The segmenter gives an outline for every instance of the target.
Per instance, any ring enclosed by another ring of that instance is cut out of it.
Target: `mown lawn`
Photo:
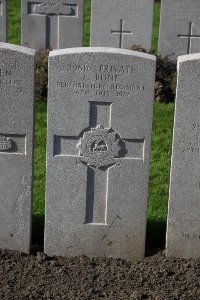
[[[154,103],[154,110],[153,126],[152,139],[151,162],[149,191],[148,214],[148,222],[147,239],[148,245],[159,246],[163,246],[165,235],[165,230],[167,211],[168,189],[170,158],[174,105],[172,104],[165,105],[167,104]],[[45,194],[45,166],[46,156],[45,152],[46,142],[46,101],[37,101],[36,104],[35,131],[35,150],[34,181],[34,196],[33,205],[34,221],[33,228],[35,231],[34,236],[38,235],[38,223],[42,222],[44,214]],[[16,44],[20,44],[20,0],[8,0],[9,10],[8,15],[9,19],[8,36],[8,42]],[[84,17],[84,46],[89,46],[90,6],[90,0],[85,0]],[[154,22],[152,43],[152,47],[156,54],[157,48],[159,25],[159,18],[160,4],[156,3],[154,9]],[[34,239],[37,243],[37,237]]]

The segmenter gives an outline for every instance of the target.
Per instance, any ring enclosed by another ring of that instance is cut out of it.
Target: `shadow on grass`
[[[44,215],[33,215],[32,218],[32,241],[31,254],[35,254],[39,251],[43,251],[44,249]]]
[[[148,220],[147,223],[146,245],[146,251],[147,253],[152,252],[153,249],[165,249],[166,237],[166,221]]]

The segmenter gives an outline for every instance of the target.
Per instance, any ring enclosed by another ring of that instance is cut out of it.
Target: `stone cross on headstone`
[[[128,31],[124,30],[123,26],[124,24],[124,20],[122,19],[120,19],[120,29],[115,31],[116,30],[111,30],[111,34],[115,34],[119,35],[119,48],[123,48],[123,35],[128,34],[128,35],[132,35],[132,31]]]
[[[176,61],[178,56],[195,53],[199,53],[200,49],[200,0],[161,0],[160,26],[159,33],[158,53],[163,56],[169,56],[171,60]]]
[[[49,255],[62,255],[73,256],[78,255],[119,257],[132,260],[144,257],[145,242],[148,183],[152,113],[155,76],[155,58],[147,54],[132,51],[113,48],[75,48],[52,51],[49,58],[48,127],[47,150],[46,206],[45,225],[45,252]]]
[[[82,28],[83,26],[82,21],[83,9],[82,4],[83,0],[61,0],[57,1],[53,0],[45,0],[41,1],[29,0],[23,0],[22,34],[22,44],[37,49],[42,48],[53,49],[57,49],[69,47],[80,46],[82,45]],[[78,29],[81,32],[77,32]]]
[[[188,40],[187,50],[187,54],[190,54],[191,47],[191,43],[194,38],[200,38],[200,35],[197,35],[193,34],[193,29],[194,23],[190,22],[189,23],[189,33],[184,35],[185,34],[178,34],[178,37],[181,38],[187,38]]]
[[[95,47],[104,47],[129,48],[134,45],[139,45],[149,51],[151,47],[153,13],[154,0],[91,0],[91,15],[90,46]]]
[[[126,149],[126,138],[121,136],[116,132],[112,128],[111,122],[112,118],[112,112],[111,107],[114,103],[102,102],[91,102],[88,103],[90,104],[89,126],[85,131],[84,129],[79,137],[69,136],[55,136],[54,155],[57,156],[65,156],[74,158],[76,155],[76,151],[72,151],[70,156],[67,148],[73,149],[73,147],[77,142],[76,146],[79,150],[79,154],[77,157],[77,161],[81,162],[87,166],[87,183],[86,204],[85,223],[106,224],[107,214],[107,202],[109,175],[109,169],[115,165],[121,166],[120,165],[122,159],[130,160],[143,158],[144,139],[128,139],[128,143],[132,144],[132,147],[140,149],[140,157],[137,155],[130,155],[126,157],[127,150]],[[63,139],[68,141],[67,146],[61,150],[59,146],[59,154],[57,154],[57,144],[61,144]]]
[[[61,17],[68,16],[76,16],[77,5],[69,4],[65,2],[67,1],[63,1],[56,3],[54,2],[56,1],[43,0],[45,1],[39,4],[38,4],[34,7],[33,12],[32,14],[36,16],[37,18],[37,15],[41,15],[45,17],[46,19],[46,48],[48,49],[55,48],[59,49],[60,48],[59,41],[60,38],[59,33],[59,22]],[[31,1],[28,5],[32,5]],[[52,40],[55,39],[54,41]]]

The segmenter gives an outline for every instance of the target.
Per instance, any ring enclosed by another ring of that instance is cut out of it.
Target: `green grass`
[[[165,105],[167,104],[154,103],[154,110],[153,126],[152,139],[151,162],[150,175],[148,213],[147,241],[149,245],[163,246],[165,235],[165,229],[167,212],[168,190],[171,145],[172,137],[172,129],[174,105],[172,104]],[[38,241],[38,237],[34,237],[40,235],[40,241],[42,241],[42,233],[40,229],[43,223],[45,196],[45,175],[46,153],[46,101],[42,102],[36,102],[35,133],[35,152],[34,156],[35,160],[34,169],[34,199],[33,206],[34,220],[33,224],[34,232],[33,234],[35,243]],[[8,37],[8,41],[16,44],[20,44],[20,0],[9,0],[8,11],[9,20]],[[89,46],[90,28],[90,0],[85,0],[84,13],[84,46]],[[159,27],[159,20],[160,4],[156,3],[154,9],[154,21],[152,43],[152,48],[157,52],[157,47]]]
[[[46,158],[46,133],[47,121],[46,123],[47,117],[47,107],[46,102],[36,102],[35,126],[35,141],[34,160],[35,158],[34,167],[34,196],[33,209],[33,213],[39,215],[43,215],[44,213],[44,206],[45,190]]]
[[[21,17],[20,13],[21,5],[21,1],[19,0],[8,0],[8,41],[9,43],[16,44],[20,45],[21,37]]]
[[[157,51],[158,39],[159,33],[159,29],[160,13],[160,5],[159,3],[155,3],[154,6],[154,14],[153,23],[152,40],[152,48],[156,54]]]
[[[168,104],[154,103],[154,113],[153,122],[152,139],[151,156],[150,175],[149,188],[148,211],[148,224],[147,239],[151,245],[164,246],[165,240],[165,231],[167,214],[168,192],[169,177],[170,165],[171,151],[172,135],[173,119],[174,109],[174,104]]]
[[[89,47],[90,43],[90,23],[91,7],[91,0],[85,0],[84,5],[84,35],[83,46],[85,47]]]
[[[149,208],[149,218],[158,219],[163,221],[166,216],[166,206],[168,198],[168,188],[169,170],[171,150],[173,117],[174,105],[172,104],[167,104],[154,103],[154,112],[153,127],[152,138],[151,161],[151,165],[149,193],[149,200],[151,204]]]

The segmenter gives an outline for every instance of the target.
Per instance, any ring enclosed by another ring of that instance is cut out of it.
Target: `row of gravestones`
[[[83,36],[83,0],[61,0],[57,1],[53,0],[22,0],[22,45],[38,50],[39,48],[59,49],[73,47],[81,47]],[[96,47],[106,47],[129,48],[133,45],[140,45],[148,51],[151,46],[151,42],[154,0],[92,0],[91,37],[91,46]],[[200,27],[199,23],[200,13],[200,5],[199,0],[162,0],[160,29],[159,48],[158,53],[164,55],[171,55],[171,58],[176,59],[178,55],[194,53],[200,51]],[[6,0],[0,0],[0,41],[5,41],[6,37]]]
[[[152,119],[156,59],[153,55],[113,48],[72,48],[52,51],[49,58],[47,164],[45,226],[45,252],[49,255],[73,256],[78,255],[119,257],[130,260],[143,258],[145,246],[146,219]],[[14,249],[26,252],[30,251],[31,231],[32,183],[33,154],[35,50],[8,44],[0,43],[0,147],[0,248]],[[167,255],[182,257],[200,257],[200,137],[199,107],[200,81],[200,54],[181,56],[178,62],[178,81],[171,172],[167,243]]]

